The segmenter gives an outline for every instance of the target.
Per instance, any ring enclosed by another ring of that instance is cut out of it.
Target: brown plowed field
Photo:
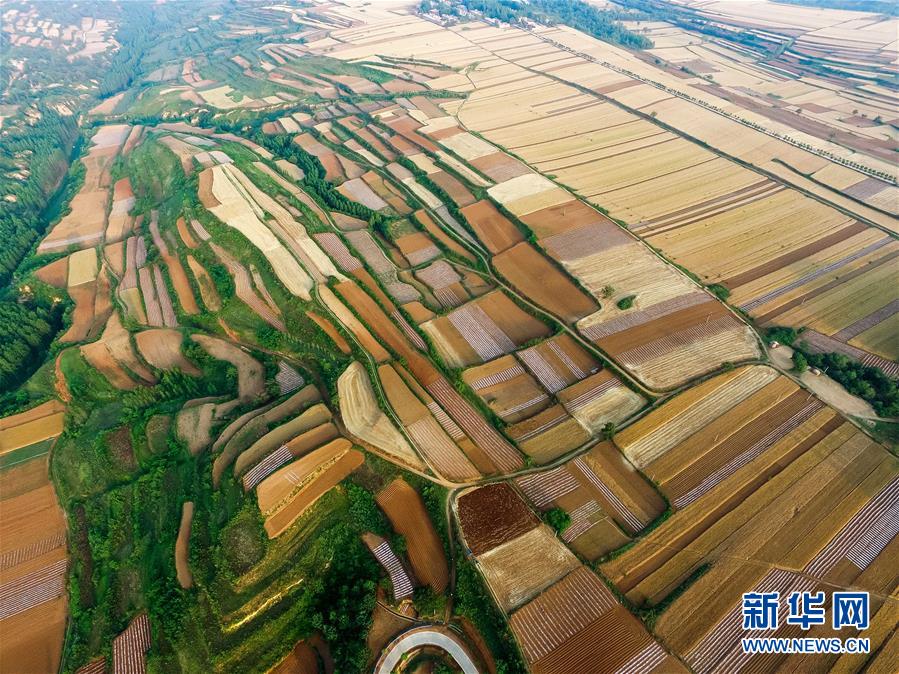
[[[484,199],[461,209],[462,213],[475,232],[478,238],[492,254],[497,254],[525,240],[518,228],[501,213],[496,208],[491,201]]]
[[[522,295],[546,310],[561,317],[564,321],[570,324],[598,310],[600,306],[535,248],[530,243],[522,242],[496,256],[493,261],[497,271],[511,283]]]
[[[270,538],[274,538],[282,533],[300,516],[324,494],[364,463],[364,455],[360,452],[351,449],[333,464],[316,476],[313,481],[300,491],[290,502],[276,513],[267,519],[264,526]]]
[[[730,315],[727,309],[722,303],[710,301],[680,310],[673,313],[598,340],[600,346],[613,355],[627,351],[661,338],[688,327],[713,321],[718,318]]]
[[[475,489],[460,496],[457,501],[457,508],[460,525],[469,549],[476,555],[482,554],[536,527],[539,521],[513,488],[504,483],[497,483]]]
[[[596,210],[577,200],[573,200],[533,212],[521,217],[522,221],[534,232],[538,239],[545,238],[572,229],[583,227],[587,225],[607,223],[617,227]]]
[[[406,337],[371,297],[350,280],[339,284],[335,287],[341,295],[374,331],[377,336],[401,357],[407,357],[415,351]]]
[[[177,229],[182,240],[187,247],[191,249],[196,249],[199,245],[191,233],[183,217],[179,217],[176,222]]]
[[[313,648],[304,641],[299,641],[294,647],[287,656],[276,665],[270,672],[270,674],[319,674],[319,664],[315,649]]]
[[[398,478],[377,494],[376,501],[388,517],[395,531],[406,539],[407,554],[415,576],[418,580],[427,584],[439,595],[447,588],[449,573],[443,546],[419,494],[404,480]]]
[[[321,285],[319,289],[319,294],[324,304],[356,339],[365,350],[378,362],[384,362],[390,360],[390,354],[379,343],[364,324],[356,318],[350,310],[327,286]]]
[[[199,375],[201,371],[181,354],[182,334],[176,330],[168,329],[152,329],[139,332],[135,336],[135,341],[142,356],[150,365],[159,369],[168,370],[177,368],[186,374]]]
[[[69,255],[46,265],[35,271],[35,275],[38,279],[55,287],[59,288],[63,288],[67,286]]]
[[[72,322],[70,327],[60,339],[61,342],[78,342],[85,339],[93,323],[96,288],[96,284],[86,284],[86,285],[68,289],[68,293],[75,304],[71,317]]]
[[[182,513],[178,534],[175,546],[175,560],[177,576],[178,581],[181,587],[187,589],[193,585],[193,579],[189,564],[189,544],[192,522],[194,511],[194,503],[188,501],[183,504]]]
[[[475,202],[475,198],[467,188],[455,177],[444,171],[439,171],[428,176],[431,180],[443,189],[458,206],[463,207],[473,204]]]
[[[306,316],[312,320],[317,326],[321,328],[334,343],[341,352],[345,354],[350,354],[351,350],[346,341],[333,324],[327,319],[312,311],[307,311]]]

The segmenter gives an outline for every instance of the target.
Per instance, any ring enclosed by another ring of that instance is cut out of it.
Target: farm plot
[[[152,372],[138,358],[133,349],[129,333],[124,329],[117,313],[113,313],[110,317],[100,339],[93,343],[84,345],[80,349],[86,360],[99,371],[117,388],[128,390],[135,388],[138,384],[155,383],[156,379]]]
[[[626,386],[613,374],[608,370],[603,370],[557,392],[557,398],[564,408],[587,429],[593,434],[597,433],[608,423],[616,424],[628,418],[642,408],[646,401],[642,396]]]
[[[82,160],[85,170],[84,182],[80,190],[73,198],[70,205],[71,211],[60,220],[50,231],[37,248],[38,253],[44,253],[61,251],[73,245],[79,248],[94,246],[102,242],[107,226],[106,216],[111,194],[110,185],[111,181],[110,170],[122,144],[130,133],[131,127],[124,125],[107,125],[96,131],[87,154]]]
[[[441,255],[440,249],[436,246],[431,238],[426,234],[422,232],[413,232],[396,238],[395,243],[408,262],[410,266],[417,266],[428,262]]]
[[[146,653],[151,645],[151,632],[149,619],[147,613],[141,613],[131,621],[126,629],[113,640],[112,647],[112,668],[113,674],[144,674],[146,670]]]
[[[240,180],[246,177],[232,165],[220,165],[204,170],[201,177],[211,171],[211,177],[205,179],[211,182],[210,191],[213,199],[205,198],[201,188],[201,200],[206,207],[222,221],[241,232],[254,245],[263,253],[271,265],[277,277],[290,292],[309,301],[312,280],[296,261],[287,249],[263,222],[264,214],[260,208],[247,193]]]
[[[506,433],[512,438],[522,451],[538,463],[545,463],[584,444],[593,436],[560,405],[556,404],[539,413],[506,428]]]
[[[547,525],[541,524],[535,528],[482,554],[477,556],[478,565],[503,611],[511,611],[549,586],[579,565],[577,558],[559,542],[552,530]]]
[[[309,385],[278,404],[273,403],[248,412],[235,420],[223,430],[213,445],[213,450],[219,453],[213,463],[213,482],[217,487],[225,469],[245,450],[262,437],[276,424],[282,422],[310,404],[320,400],[320,395],[315,386]],[[331,417],[325,409],[310,413],[312,424],[321,423]]]
[[[585,567],[579,566],[562,580],[511,615],[510,626],[520,644],[531,670],[537,674],[562,674],[576,669],[589,674],[605,674],[611,672],[686,672],[685,668],[652,639],[640,622],[618,603],[599,578]]]
[[[525,297],[547,311],[559,317],[565,322],[571,324],[599,310],[599,304],[586,294],[530,243],[522,242],[493,257],[493,263],[498,272],[505,278]]]
[[[129,179],[125,177],[116,182],[113,189],[112,202],[108,218],[108,222],[104,238],[107,243],[120,241],[131,232],[134,219],[129,213],[136,202]]]
[[[282,331],[286,329],[281,317],[280,309],[275,305],[267,303],[254,286],[250,273],[247,268],[217,244],[210,242],[210,247],[217,257],[228,270],[234,282],[235,295],[255,313],[270,325],[275,328]],[[212,292],[220,305],[221,301],[210,277],[210,301],[212,301]],[[208,277],[208,273],[197,263],[196,269],[192,265],[192,270],[199,269]],[[203,284],[199,284],[202,290]],[[193,259],[189,257],[189,261]]]
[[[364,454],[353,449],[350,442],[341,438],[326,445],[281,468],[262,481],[256,488],[260,510],[266,518],[264,526],[269,538],[274,538],[281,534],[323,495],[346,477],[364,462]]]
[[[222,303],[216,287],[211,277],[204,267],[191,255],[186,256],[188,265],[196,281],[199,291],[201,300],[207,309],[212,312],[217,312],[221,309]],[[245,295],[246,288],[243,289]]]
[[[243,350],[222,340],[205,335],[193,334],[190,338],[196,342],[214,358],[228,362],[237,369],[238,377],[238,397],[244,402],[249,402],[265,394],[264,375],[264,369],[262,364]]]
[[[463,277],[445,260],[441,259],[415,272],[416,278],[428,286],[437,302],[445,308],[453,308],[459,306],[469,299],[469,294],[461,282]]]
[[[24,671],[57,671],[61,657],[67,616],[66,581],[66,521],[49,479],[49,463],[46,455],[12,463],[4,461],[3,488],[0,492],[0,628],[4,635],[2,654],[4,671],[12,664]],[[62,407],[56,400],[0,420],[0,449],[4,455],[16,445],[27,447],[52,430],[55,437],[61,430],[54,416],[61,413]]]
[[[190,588],[193,584],[193,579],[189,564],[189,543],[194,510],[194,503],[188,501],[183,504],[182,509],[182,514],[175,546],[175,556],[176,572],[179,585],[183,588]]]
[[[491,201],[484,199],[464,207],[460,211],[474,230],[477,237],[494,256],[524,240],[522,234],[516,226],[498,211]]]
[[[413,391],[394,367],[388,364],[378,367],[378,375],[387,400],[405,428],[412,443],[436,472],[453,480],[462,480],[480,477],[480,474],[456,441],[465,438],[460,429],[451,436],[438,421],[430,408],[435,405],[426,392],[420,389],[419,396],[425,396],[430,405],[423,402]],[[448,421],[445,413],[437,406],[437,412]]]
[[[178,257],[170,253],[168,246],[160,234],[158,222],[158,212],[154,210],[151,216],[149,226],[152,238],[167,268],[180,305],[183,311],[188,314],[198,314],[199,310],[185,271]]]
[[[330,422],[324,422],[300,434],[275,450],[269,453],[251,468],[244,473],[241,478],[245,491],[253,489],[266,477],[286,463],[307,453],[339,437],[339,432],[336,426]],[[241,474],[258,456],[249,456],[249,449],[239,457],[235,467],[235,472]],[[328,416],[312,407],[305,415]]]
[[[404,480],[397,478],[376,495],[376,501],[387,516],[396,532],[405,538],[407,549],[407,554],[415,576],[421,582],[431,587],[434,592],[440,594],[446,589],[449,579],[449,573],[443,545],[426,510],[419,494]]]
[[[34,444],[57,436],[62,432],[65,409],[63,404],[54,399],[13,416],[0,419],[0,454],[5,454],[19,448]]]
[[[555,393],[597,372],[600,368],[600,363],[584,349],[568,334],[560,334],[531,347],[519,351],[515,354],[519,360],[547,391]]]
[[[362,536],[363,541],[375,558],[388,574],[392,591],[394,603],[398,603],[402,600],[411,597],[416,582],[409,574],[399,558],[390,546],[388,541],[377,535],[367,531]]]
[[[540,522],[533,513],[510,486],[504,483],[496,483],[464,492],[457,500],[456,509],[459,522],[467,547],[473,554],[480,555],[514,539],[536,528]]]
[[[395,264],[389,259],[370,233],[364,230],[346,232],[346,237],[355,250],[359,253],[378,278],[384,285],[390,295],[398,302],[403,303],[420,299],[421,295],[412,285],[399,281]]]
[[[424,468],[422,461],[384,412],[380,410],[369,376],[361,362],[353,362],[338,379],[338,393],[343,419],[348,431],[359,438],[407,465],[420,469]]]
[[[515,423],[542,411],[552,403],[550,397],[518,363],[513,356],[509,355],[494,360],[484,365],[471,368],[463,372],[462,378],[488,406],[492,410],[505,421]]]
[[[536,338],[548,336],[549,330],[546,325],[524,312],[510,299],[500,291],[493,291],[464,305],[445,316],[434,319],[421,326],[430,336],[438,352],[451,367],[462,367],[487,361],[512,351],[519,345]]]

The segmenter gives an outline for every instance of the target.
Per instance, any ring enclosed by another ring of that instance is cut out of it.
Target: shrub
[[[634,294],[623,298],[617,302],[618,309],[625,310],[632,308],[635,298]]]

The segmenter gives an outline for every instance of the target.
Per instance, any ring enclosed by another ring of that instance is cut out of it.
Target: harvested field
[[[211,170],[212,174],[211,190],[214,200],[205,200],[204,205],[222,221],[238,230],[263,253],[271,265],[277,277],[290,292],[309,301],[313,281],[273,233],[269,227],[262,222],[263,214],[259,206],[248,193],[243,183],[249,182],[245,175],[232,164],[215,166],[202,172],[201,176]]]
[[[694,387],[617,435],[615,441],[632,463],[640,469],[655,460],[674,446],[702,428],[713,419],[722,414],[756,391],[772,381],[778,376],[776,371],[763,366],[749,366],[715,378]]]
[[[600,363],[582,347],[569,335],[562,333],[530,348],[519,351],[516,356],[522,363],[537,379],[543,387],[551,393],[555,393],[599,371]]]
[[[449,573],[442,543],[426,510],[420,495],[404,480],[398,478],[391,483],[376,495],[376,501],[388,517],[394,530],[405,538],[407,549],[407,554],[415,576],[421,582],[429,586],[437,594],[443,593],[449,581]]]
[[[422,232],[415,232],[413,233],[398,237],[395,242],[401,252],[408,262],[410,266],[417,266],[425,263],[439,256],[441,252],[434,243],[431,238]]]
[[[306,432],[330,421],[333,416],[324,404],[316,404],[298,416],[276,426],[256,440],[236,458],[234,470],[235,475],[240,475],[251,466],[278,448],[285,447],[292,453],[301,454],[309,439],[304,437]],[[303,394],[300,399],[304,401],[311,397],[311,392]]]
[[[131,390],[140,383],[155,383],[156,379],[150,370],[137,357],[133,350],[129,334],[122,325],[116,312],[110,318],[103,333],[98,341],[83,346],[79,349],[87,361],[109,380],[112,385],[122,390]],[[132,373],[137,377],[137,382],[132,377]]]
[[[185,589],[190,588],[193,584],[193,579],[189,564],[189,544],[191,527],[194,511],[194,503],[188,501],[183,504],[182,513],[178,534],[175,546],[175,559],[177,578],[180,586]]]
[[[430,216],[425,210],[419,210],[413,214],[416,219],[427,231],[430,236],[437,242],[449,250],[466,260],[472,263],[476,262],[475,257],[464,247],[442,229]]]
[[[337,189],[342,195],[351,200],[361,204],[373,210],[378,211],[389,207],[387,203],[373,191],[371,187],[361,178],[356,178],[342,183]]]
[[[556,267],[530,243],[522,242],[495,256],[493,262],[498,272],[510,282],[522,295],[552,314],[561,317],[564,322],[571,324],[599,310],[599,305]]]
[[[361,363],[353,362],[338,379],[338,396],[343,419],[349,432],[405,464],[420,469],[424,469],[424,464],[386,414],[380,410],[367,372]]]
[[[516,424],[507,427],[506,432],[514,440],[521,450],[537,463],[545,463],[586,443],[592,436],[585,428],[560,405],[554,405],[544,411]]]
[[[539,520],[510,486],[504,483],[495,483],[463,493],[457,500],[456,507],[460,526],[468,548],[474,555],[480,555],[514,539],[533,529],[539,524]]]
[[[364,462],[364,454],[351,448],[351,444],[344,439],[338,439],[280,469],[265,479],[257,488],[260,510],[266,515],[265,528],[269,537],[274,538],[282,533],[325,493],[341,481]]]
[[[586,378],[575,384],[558,392],[557,397],[567,411],[592,433],[598,433],[607,422],[618,423],[628,418],[642,408],[646,401],[643,397],[626,386],[608,370],[603,370]]]
[[[516,608],[580,565],[577,558],[559,542],[554,533],[547,525],[541,524],[535,528],[478,556],[478,564],[501,608],[507,612]]]
[[[493,411],[506,422],[515,423],[540,412],[547,408],[551,403],[549,396],[536,382],[532,377],[523,370],[513,356],[509,355],[494,360],[487,364],[466,370],[463,374],[463,379],[489,407]]]
[[[461,209],[462,214],[474,230],[478,238],[493,255],[497,254],[524,240],[522,235],[516,226],[498,211],[491,201],[485,199],[469,205]]]
[[[300,457],[318,447],[338,438],[340,434],[334,423],[326,422],[302,433],[263,458],[241,477],[245,492],[251,490],[270,474],[292,459]],[[243,470],[244,465],[237,465],[235,471],[239,473]],[[244,452],[238,459],[239,463],[248,452]],[[249,465],[251,461],[245,461],[245,465]]]
[[[0,419],[0,455],[57,436],[62,432],[65,406],[57,400],[50,400],[21,413]]]
[[[170,329],[154,329],[139,332],[135,334],[134,338],[141,355],[150,365],[158,369],[167,370],[177,369],[186,374],[200,375],[199,369],[182,355],[181,348],[183,337],[180,332]]]
[[[93,282],[97,278],[98,270],[98,258],[96,248],[87,248],[73,253],[69,256],[67,285],[70,288]]]
[[[327,286],[319,286],[318,292],[323,303],[337,318],[340,323],[356,338],[362,348],[366,351],[379,363],[390,360],[390,355],[374,337],[368,329]]]
[[[221,309],[221,301],[216,287],[209,274],[203,266],[191,255],[186,256],[188,265],[196,280],[202,302],[209,311],[216,312]]]
[[[320,395],[316,387],[310,384],[279,404],[272,403],[246,413],[227,426],[213,445],[213,451],[221,451],[213,463],[213,482],[217,487],[225,469],[245,450],[253,443],[262,437],[277,423],[294,414],[311,403],[320,400]],[[326,413],[323,418],[331,418]]]
[[[205,335],[193,334],[190,338],[199,344],[214,358],[228,362],[236,367],[238,374],[238,397],[244,402],[248,402],[265,395],[264,369],[261,363],[241,349],[222,340]]]

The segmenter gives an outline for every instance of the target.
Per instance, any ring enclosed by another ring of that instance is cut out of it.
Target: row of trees
[[[460,7],[479,13],[486,17],[513,24],[526,19],[548,25],[564,24],[608,42],[635,49],[647,49],[653,46],[653,42],[644,36],[629,30],[620,23],[621,19],[639,18],[614,10],[604,10],[581,0],[531,0],[527,3],[508,0],[462,0],[458,3],[423,0],[418,8],[425,13],[435,10],[444,15],[461,16]]]

